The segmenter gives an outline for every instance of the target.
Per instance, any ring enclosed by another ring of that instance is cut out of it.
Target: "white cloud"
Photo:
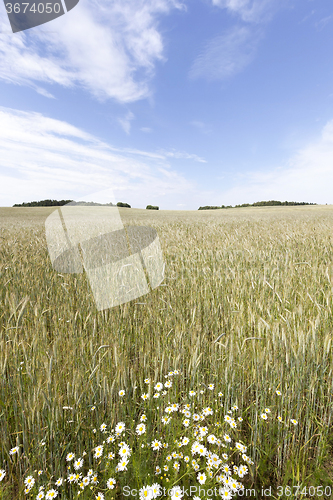
[[[212,4],[221,8],[226,9],[231,13],[236,15],[246,22],[264,22],[270,20],[277,9],[286,4],[286,0],[212,0]]]
[[[322,19],[315,23],[315,27],[320,31],[321,30],[329,23],[333,20],[333,14]]]
[[[162,151],[163,158],[164,157],[170,157],[178,159],[188,159],[203,163],[207,163],[205,159],[200,157],[199,156],[195,154],[191,154],[184,152],[179,152],[172,150],[174,151]]]
[[[216,176],[212,177],[214,184],[210,190],[205,190],[192,179],[181,175],[170,162],[180,158],[196,161],[204,160],[198,156],[184,152],[170,151],[154,152],[115,148],[92,135],[65,122],[46,117],[38,113],[24,112],[0,107],[0,205],[6,206],[25,201],[41,200],[46,198],[65,199],[88,199],[91,193],[111,189],[116,195],[116,201],[125,201],[136,207],[144,208],[149,203],[158,205],[162,209],[186,208],[192,211],[203,205],[232,205],[272,199],[283,201],[299,201],[333,204],[333,120],[329,121],[323,129],[320,137],[295,153],[284,164],[277,168],[239,173],[232,181],[225,171],[220,184],[231,187],[223,189],[216,187]],[[207,177],[209,180],[209,168],[207,168]]]
[[[44,96],[45,97],[53,99],[55,99],[55,96],[49,92],[45,89],[41,87],[36,86],[35,89],[39,94]]]
[[[141,127],[140,129],[141,131],[146,133],[150,133],[152,132],[152,128],[148,127]]]
[[[262,36],[262,32],[259,28],[255,29],[243,26],[236,26],[223,35],[215,37],[209,42],[201,53],[194,62],[189,73],[189,77],[193,79],[198,78],[204,78],[211,81],[225,79],[234,75],[240,72],[251,63],[255,56],[257,46]]]
[[[0,7],[0,79],[10,83],[30,86],[34,83],[57,84],[66,87],[80,86],[100,100],[112,98],[124,103],[144,98],[150,96],[149,80],[153,75],[156,62],[164,60],[162,38],[158,30],[158,20],[160,16],[168,14],[171,9],[180,9],[184,6],[177,0],[97,0],[89,2],[82,0],[72,11],[44,25],[14,35],[8,32],[9,23],[3,3]]]
[[[266,172],[255,171],[239,175],[239,182],[230,189],[223,193],[224,204],[252,203],[256,201],[269,200],[308,202],[322,204],[333,204],[332,188],[333,184],[333,120],[330,120],[323,129],[320,138],[294,154],[284,165]]]
[[[197,120],[193,120],[195,121],[191,121],[190,124],[202,132],[202,133],[207,134],[211,132],[211,130],[204,122]]]
[[[126,134],[130,134],[131,122],[134,118],[134,114],[133,113],[129,111],[124,118],[119,118],[118,120]]]
[[[167,151],[163,154],[126,149],[117,149],[101,141],[97,138],[65,122],[49,118],[38,113],[26,112],[0,107],[0,197],[2,207],[25,201],[39,200],[48,198],[61,199],[81,199],[93,192],[110,189],[117,195],[117,201],[125,201],[136,207],[144,207],[151,201],[158,201],[161,208],[174,208],[178,202],[186,199],[199,201],[200,191],[193,182],[187,179],[171,167],[167,160],[169,155]],[[185,157],[191,158],[196,156],[180,153]],[[177,158],[177,152],[172,151],[172,156]]]

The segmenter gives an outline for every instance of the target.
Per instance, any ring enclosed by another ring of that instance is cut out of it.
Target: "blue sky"
[[[145,208],[147,204],[159,205],[160,209],[196,210],[200,205],[232,205],[273,199],[333,204],[333,4],[329,0],[81,0],[77,7],[56,20],[20,33],[11,33],[4,5],[0,3],[0,206],[10,206],[19,202],[46,199],[93,199],[103,201],[124,201],[138,208]]]

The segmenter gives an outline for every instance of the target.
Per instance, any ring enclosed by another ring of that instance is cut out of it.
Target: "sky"
[[[149,204],[158,205],[161,210],[195,210],[204,205],[232,205],[270,200],[333,204],[333,3],[329,0],[80,0],[77,7],[49,23],[12,34],[4,3],[0,1],[0,206],[45,199],[66,199],[108,202],[125,202],[136,208],[144,208]]]

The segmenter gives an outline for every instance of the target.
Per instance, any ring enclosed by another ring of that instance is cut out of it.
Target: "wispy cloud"
[[[239,175],[235,186],[223,193],[224,204],[251,203],[257,201],[273,199],[283,201],[302,201],[321,204],[327,203],[333,204],[332,188],[333,184],[333,119],[327,123],[318,139],[297,152],[282,166],[265,172],[255,171]]]
[[[196,161],[202,163],[207,163],[207,161],[203,158],[202,158],[195,154],[191,154],[184,152],[175,151],[175,150],[170,151],[166,151],[162,150],[161,153],[164,158],[169,157],[179,159],[187,159]]]
[[[185,157],[200,161],[196,155],[165,151],[163,155],[158,153],[115,148],[69,123],[49,118],[38,113],[26,112],[0,107],[0,193],[1,207],[21,202],[48,198],[65,199],[80,199],[92,192],[111,188],[120,199],[124,198],[134,206],[139,207],[158,199],[160,206],[171,208],[186,197],[198,199],[200,191],[195,184],[176,171],[168,162],[168,158]]]
[[[112,2],[108,0],[96,0],[91,2],[80,2],[74,10],[48,24],[17,34],[8,33],[9,25],[3,3],[0,7],[0,79],[10,83],[30,86],[34,83],[57,84],[66,87],[80,86],[99,100],[113,98],[120,102],[131,102],[150,96],[149,80],[153,76],[155,63],[165,60],[162,37],[158,29],[158,22],[160,17],[167,14],[173,9],[181,9],[185,7],[177,0],[116,0]]]
[[[215,80],[222,80],[230,77],[240,72],[251,63],[254,58],[258,44],[263,35],[262,31],[259,27],[255,29],[243,26],[236,26],[223,35],[213,38],[202,51],[194,62],[189,73],[189,77],[193,79],[200,78],[204,78],[210,81]]]
[[[133,113],[129,111],[124,118],[119,118],[118,120],[126,134],[130,134],[131,122],[134,118],[134,114]]]
[[[206,124],[204,122],[197,120],[195,120],[190,122],[190,125],[194,126],[195,128],[199,130],[203,133],[205,134],[209,134],[211,131],[210,127]]]
[[[140,129],[141,131],[146,133],[150,133],[152,132],[152,128],[148,127],[141,127]]]
[[[43,96],[51,99],[55,99],[55,96],[49,92],[45,89],[41,87],[36,86],[35,88],[36,92]]]
[[[269,21],[277,10],[279,8],[286,4],[286,0],[212,0],[212,4],[221,8],[226,9],[232,14],[236,15],[246,22],[256,23],[260,23]]]
[[[326,17],[325,17],[321,19],[317,22],[316,21],[315,26],[319,31],[321,30],[329,23],[333,21],[333,15],[331,15]]]
[[[298,24],[300,24],[304,22],[310,18],[310,17],[314,15],[316,11],[314,10],[313,10],[300,21],[299,22]]]

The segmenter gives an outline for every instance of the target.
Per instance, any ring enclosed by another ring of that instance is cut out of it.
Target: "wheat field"
[[[164,282],[145,296],[105,311],[97,311],[85,274],[67,275],[53,271],[47,250],[44,222],[54,208],[0,208],[1,281],[0,386],[0,467],[6,474],[0,484],[0,499],[37,498],[38,489],[24,492],[28,474],[48,487],[65,474],[67,454],[75,448],[77,457],[84,452],[93,464],[89,451],[96,445],[91,430],[106,422],[109,426],[128,417],[133,423],[142,411],[136,393],[145,391],[145,378],[157,384],[171,369],[180,371],[172,395],[185,401],[185,395],[196,387],[203,387],[209,404],[223,413],[232,405],[237,405],[242,416],[237,427],[237,439],[247,443],[252,465],[244,483],[256,489],[258,499],[263,488],[272,487],[272,498],[292,498],[286,492],[281,497],[276,493],[278,485],[328,487],[325,498],[331,498],[333,488],[332,445],[333,364],[332,359],[333,305],[333,206],[287,207],[278,206],[199,211],[155,211],[119,208],[124,225],[147,225],[157,229],[166,265]],[[144,457],[134,484],[144,485],[150,458]],[[99,498],[125,498],[119,490],[108,488]],[[92,488],[82,489],[80,498],[98,498]],[[58,498],[77,498],[67,487],[66,492],[57,491]],[[314,498],[308,489],[303,494],[293,498]],[[221,402],[208,384],[222,393]],[[171,435],[177,439],[180,431],[177,427]],[[121,390],[125,391],[127,400],[118,397]],[[21,453],[10,453],[17,446]],[[267,420],[261,417],[266,407]]]

